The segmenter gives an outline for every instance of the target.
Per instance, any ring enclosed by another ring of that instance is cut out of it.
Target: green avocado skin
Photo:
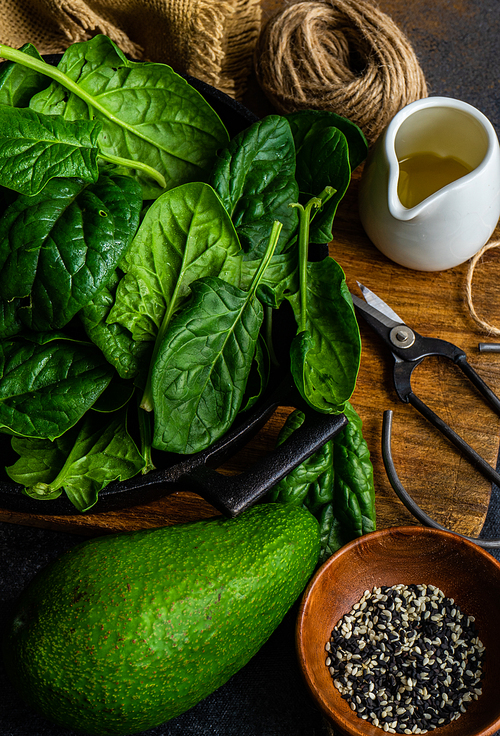
[[[26,702],[50,720],[68,728],[90,734],[131,734],[151,728],[179,715],[217,689],[250,660],[269,637],[304,588],[316,566],[319,553],[319,529],[315,518],[305,509],[267,502],[256,506],[233,519],[220,518],[168,527],[99,537],[77,545],[41,571],[22,594],[4,640],[4,659],[10,679]]]

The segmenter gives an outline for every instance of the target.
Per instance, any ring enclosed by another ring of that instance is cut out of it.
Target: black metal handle
[[[495,412],[500,415],[500,400],[497,396],[467,361],[465,355],[461,356],[455,361],[457,365],[488,402]]]
[[[407,509],[424,525],[437,529],[454,533],[477,544],[479,546],[486,549],[496,549],[500,548],[500,538],[483,539],[475,538],[460,534],[444,527],[434,520],[422,510],[403,486],[396,472],[392,456],[391,445],[392,411],[388,410],[383,413],[382,444],[382,455],[385,468],[388,478],[393,489]]]
[[[484,476],[500,487],[500,474],[491,466],[461,437],[437,415],[420,399],[412,392],[408,397],[409,403],[413,406],[449,440],[453,445],[457,447],[472,464],[477,466]]]
[[[329,415],[310,412],[306,417],[304,422],[287,440],[261,459],[251,468],[237,475],[223,475],[205,465],[193,469],[180,479],[226,516],[234,517],[257,502],[261,498],[278,482],[332,438],[348,424],[344,414],[336,415]]]

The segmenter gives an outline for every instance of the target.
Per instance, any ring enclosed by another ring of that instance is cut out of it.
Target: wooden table
[[[397,470],[404,485],[427,512],[443,525],[465,534],[476,535],[482,527],[489,502],[490,484],[432,427],[411,407],[398,401],[392,384],[392,358],[370,330],[361,324],[363,351],[360,373],[352,402],[363,420],[365,437],[371,452],[376,487],[377,523],[379,528],[417,522],[397,498],[387,479],[381,456],[381,431],[383,410],[393,409],[393,454]],[[488,339],[471,318],[465,299],[465,283],[468,264],[440,273],[425,273],[409,270],[392,263],[371,244],[361,226],[357,210],[357,196],[361,171],[357,171],[337,214],[330,253],[344,269],[350,290],[356,291],[356,281],[362,282],[391,304],[397,313],[423,335],[436,336],[457,344],[466,351],[470,361],[496,392],[500,393],[500,356],[479,354],[477,344]],[[430,359],[416,370],[413,381],[415,391],[490,463],[495,464],[498,451],[499,421],[458,370],[444,360]],[[187,492],[179,492],[154,502],[121,511],[59,517],[44,514],[30,515],[0,509],[0,521],[64,530],[86,535],[110,531],[153,527],[211,516],[216,511],[199,497]],[[476,271],[473,294],[477,310],[492,323],[500,326],[500,307],[495,297],[495,287],[500,275],[500,253],[490,251]],[[284,407],[277,412],[247,448],[220,470],[235,474],[271,448],[289,409]],[[252,79],[246,102],[259,116],[274,111]],[[405,26],[405,11],[396,0],[385,0],[378,5]],[[283,0],[263,0],[263,20],[284,5]]]

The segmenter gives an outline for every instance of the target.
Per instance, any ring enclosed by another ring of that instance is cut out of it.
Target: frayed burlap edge
[[[118,45],[123,52],[137,59],[142,58],[143,50],[141,46],[131,41],[127,34],[116,25],[95,12],[83,0],[60,0],[56,2],[46,0],[45,12],[56,22],[61,32],[61,36],[68,40],[66,46],[73,43],[85,41],[99,34],[107,35]],[[54,53],[63,52],[65,47],[62,42],[57,48],[37,48],[42,53]]]
[[[233,97],[240,98],[246,90],[247,79],[252,67],[253,52],[258,36],[260,28],[261,9],[259,0],[241,0],[237,2],[221,2],[216,5],[208,0],[199,0],[196,13],[192,15],[191,37],[197,38],[197,44],[191,47],[186,71],[193,76],[209,83]]]
[[[253,52],[260,32],[261,8],[259,0],[133,0],[111,0],[106,4],[102,2],[94,9],[92,0],[4,0],[5,6],[0,11],[0,42],[17,47],[31,41],[41,54],[61,53],[72,43],[86,41],[100,33],[108,35],[130,58],[168,63],[178,71],[196,77],[234,97],[241,97],[246,90],[247,81],[253,67]]]

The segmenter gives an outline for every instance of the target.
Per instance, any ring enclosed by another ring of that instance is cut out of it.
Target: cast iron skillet
[[[169,453],[155,453],[154,460],[157,469],[144,476],[140,474],[127,481],[111,483],[99,493],[98,502],[92,508],[92,514],[144,503],[180,489],[194,491],[226,516],[234,517],[258,501],[270,488],[340,431],[348,423],[344,415],[329,415],[316,412],[303,403],[286,368],[281,371],[281,380],[275,375],[271,380],[269,389],[250,412],[241,415],[226,434],[206,450],[192,455],[177,455]],[[245,445],[279,406],[300,408],[305,414],[305,422],[288,440],[255,463],[252,467],[235,476],[222,475],[214,469]],[[23,494],[21,485],[13,483],[4,472],[0,477],[0,506],[6,509],[34,514],[68,515],[76,512],[75,508],[64,494],[53,500],[35,500]],[[187,80],[201,93],[221,117],[231,137],[259,119],[254,114],[229,96],[197,79],[184,75]],[[282,355],[286,357],[293,317],[285,311],[278,313],[276,333]],[[327,255],[327,248],[317,248],[312,257],[317,259]],[[7,458],[9,449],[2,451],[2,465],[10,464],[15,458]],[[61,55],[44,56],[49,63],[58,64]],[[10,444],[8,437],[4,435],[5,442]]]

